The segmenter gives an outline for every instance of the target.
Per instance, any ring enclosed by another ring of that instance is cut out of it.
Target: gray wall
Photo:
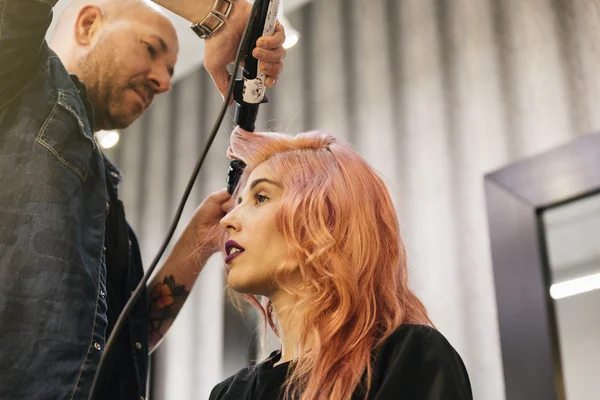
[[[395,199],[408,252],[413,287],[427,305],[434,323],[460,352],[469,370],[476,399],[502,400],[504,392],[493,282],[482,179],[483,174],[518,159],[544,151],[600,127],[600,74],[600,10],[600,0],[379,0],[316,0],[288,17],[304,37],[289,53],[279,87],[267,93],[272,101],[261,110],[261,128],[294,133],[316,127],[351,141],[384,177]],[[119,149],[111,152],[127,176],[122,191],[131,222],[140,236],[147,265],[157,249],[210,124],[216,116],[220,97],[202,70],[179,82],[171,93],[160,98],[147,115],[124,133]],[[223,375],[223,276],[217,259],[202,274],[198,286],[161,350],[154,370],[158,381],[154,399],[203,399]],[[225,123],[184,217],[184,222],[205,193],[222,187],[226,171],[225,148],[232,121],[230,117]]]

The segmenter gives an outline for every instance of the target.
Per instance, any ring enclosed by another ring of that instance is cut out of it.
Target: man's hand
[[[192,242],[194,246],[202,246],[202,253],[209,256],[220,250],[220,237],[218,234],[218,229],[220,221],[225,215],[223,207],[231,197],[227,191],[224,189],[213,193],[208,196],[195,211],[183,235],[188,236],[184,240],[188,243]]]
[[[209,257],[220,250],[221,240],[223,232],[219,225],[220,221],[225,215],[224,207],[231,197],[227,191],[224,189],[213,193],[208,196],[195,211],[190,221],[175,244],[165,264],[186,264],[197,272],[201,270]]]
[[[205,41],[204,64],[206,69],[212,77],[215,84],[220,93],[225,96],[227,92],[231,75],[227,70],[227,66],[235,61],[235,55],[251,11],[252,4],[245,0],[238,0],[233,5],[232,11],[221,29]],[[277,23],[273,36],[264,36],[258,39],[253,54],[259,61],[259,70],[267,74],[266,86],[271,87],[275,85],[283,68],[283,60],[286,54],[283,44],[285,40],[285,32],[281,24]]]

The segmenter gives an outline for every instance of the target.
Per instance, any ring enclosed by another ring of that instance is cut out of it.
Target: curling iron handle
[[[243,102],[251,104],[260,104],[263,100],[266,88],[265,85],[266,74],[258,69],[258,60],[251,55],[256,45],[256,40],[261,36],[269,36],[273,35],[277,21],[277,13],[279,5],[279,0],[268,0],[268,7],[262,10],[264,18],[264,24],[259,24],[259,31],[250,45],[246,58],[246,65],[244,74],[242,96]]]
[[[262,36],[268,36],[273,35],[277,22],[277,14],[280,0],[265,0],[260,5],[258,15],[255,20],[246,55],[243,78],[237,81],[234,90],[234,98],[237,103],[234,119],[235,123],[245,130],[253,132],[255,129],[255,123],[258,111],[258,105],[266,101],[265,93],[266,89],[266,74],[259,70],[258,65],[258,60],[251,54],[256,46],[256,41]]]
[[[272,36],[274,33],[277,21],[277,17],[280,0],[270,0],[266,18],[263,32],[263,36]],[[265,82],[266,75],[259,70],[258,76],[262,82]]]

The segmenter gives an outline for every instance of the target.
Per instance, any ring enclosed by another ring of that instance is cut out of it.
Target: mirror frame
[[[506,396],[506,400],[529,400],[533,399],[564,400],[565,394],[554,304],[549,292],[551,280],[541,213],[546,209],[579,199],[600,192],[600,133],[582,135],[565,145],[542,154],[509,165],[501,169],[485,175],[484,180],[500,336]]]

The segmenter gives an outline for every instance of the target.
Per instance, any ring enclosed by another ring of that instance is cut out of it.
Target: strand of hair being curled
[[[300,314],[299,357],[292,363],[284,388],[284,398],[306,400],[322,399],[347,400],[356,392],[367,397],[372,381],[372,355],[377,348],[396,328],[405,323],[430,323],[423,305],[408,287],[406,257],[393,204],[383,181],[352,148],[321,132],[308,132],[293,136],[270,133],[252,133],[236,130],[232,135],[228,157],[242,160],[248,165],[238,188],[242,188],[250,172],[261,164],[279,178],[284,188],[280,207],[277,212],[277,225],[292,249],[292,259],[278,267],[274,279],[278,287],[299,299],[294,307]],[[276,325],[275,318],[262,307],[262,312],[272,326]]]

